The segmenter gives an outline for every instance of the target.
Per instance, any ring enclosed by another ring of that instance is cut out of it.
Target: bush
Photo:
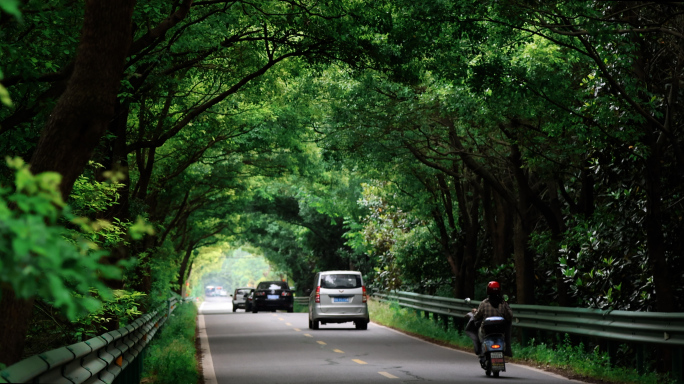
[[[439,341],[462,348],[469,348],[472,350],[473,345],[469,337],[464,334],[460,334],[451,324],[448,330],[444,329],[443,323],[421,317],[415,311],[401,307],[395,303],[389,304],[373,300],[369,300],[369,310],[371,320],[380,324],[430,339]]]
[[[671,383],[676,382],[651,371],[640,376],[634,368],[614,367],[610,365],[608,354],[600,351],[597,347],[588,352],[582,343],[573,346],[567,333],[565,339],[553,348],[544,343],[536,343],[533,339],[529,346],[524,347],[514,344],[515,356],[521,359],[531,361],[538,365],[554,367],[588,377],[611,383],[633,383],[648,384]]]
[[[152,382],[162,384],[175,384],[179,383],[188,384],[197,383],[199,376],[196,358],[195,339],[197,308],[193,303],[185,303],[177,307],[165,324],[159,334],[154,337],[145,355],[143,379],[147,382]]]

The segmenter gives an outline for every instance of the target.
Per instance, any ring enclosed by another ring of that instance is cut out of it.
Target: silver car
[[[255,289],[246,287],[244,288],[239,288],[235,289],[234,294],[230,295],[232,298],[233,312],[236,312],[237,309],[243,309],[247,310],[247,296]]]
[[[366,289],[360,271],[324,271],[316,274],[313,284],[313,289],[310,294],[309,305],[309,328],[315,330],[319,329],[320,324],[354,322],[357,330],[366,330],[370,321],[367,303]]]

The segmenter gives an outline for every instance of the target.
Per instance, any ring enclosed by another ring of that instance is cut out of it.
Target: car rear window
[[[242,295],[250,293],[250,290],[244,289],[240,289],[242,290],[236,290],[236,295]]]
[[[361,275],[351,274],[329,274],[325,275],[322,275],[320,284],[321,288],[331,289],[338,288],[345,288],[349,289],[354,288],[358,288],[362,287],[361,279]]]
[[[257,288],[257,289],[262,290],[272,290],[285,289],[289,289],[287,285],[285,283],[271,282],[264,282],[259,284]]]

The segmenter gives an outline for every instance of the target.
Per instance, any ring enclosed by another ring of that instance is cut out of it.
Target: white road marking
[[[377,372],[381,375],[391,379],[395,379],[398,378],[398,377],[391,374],[387,372]]]
[[[210,350],[208,338],[206,332],[206,328],[204,319],[204,315],[200,314],[198,317],[198,321],[199,335],[201,344],[202,352],[202,364],[204,380],[205,384],[217,384],[217,381]],[[201,314],[201,309],[204,303],[200,307],[200,312]]]

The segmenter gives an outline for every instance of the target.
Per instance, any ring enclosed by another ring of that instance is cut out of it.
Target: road
[[[286,384],[389,383],[488,383],[501,381],[512,383],[578,383],[571,380],[520,365],[508,364],[498,379],[486,377],[475,355],[435,345],[373,323],[364,331],[356,331],[352,323],[321,325],[321,329],[316,331],[308,329],[308,319],[305,313],[268,312],[246,313],[242,310],[233,313],[230,298],[209,298],[201,305],[199,320],[201,336],[208,345],[203,345],[205,384],[253,384],[278,383]]]

